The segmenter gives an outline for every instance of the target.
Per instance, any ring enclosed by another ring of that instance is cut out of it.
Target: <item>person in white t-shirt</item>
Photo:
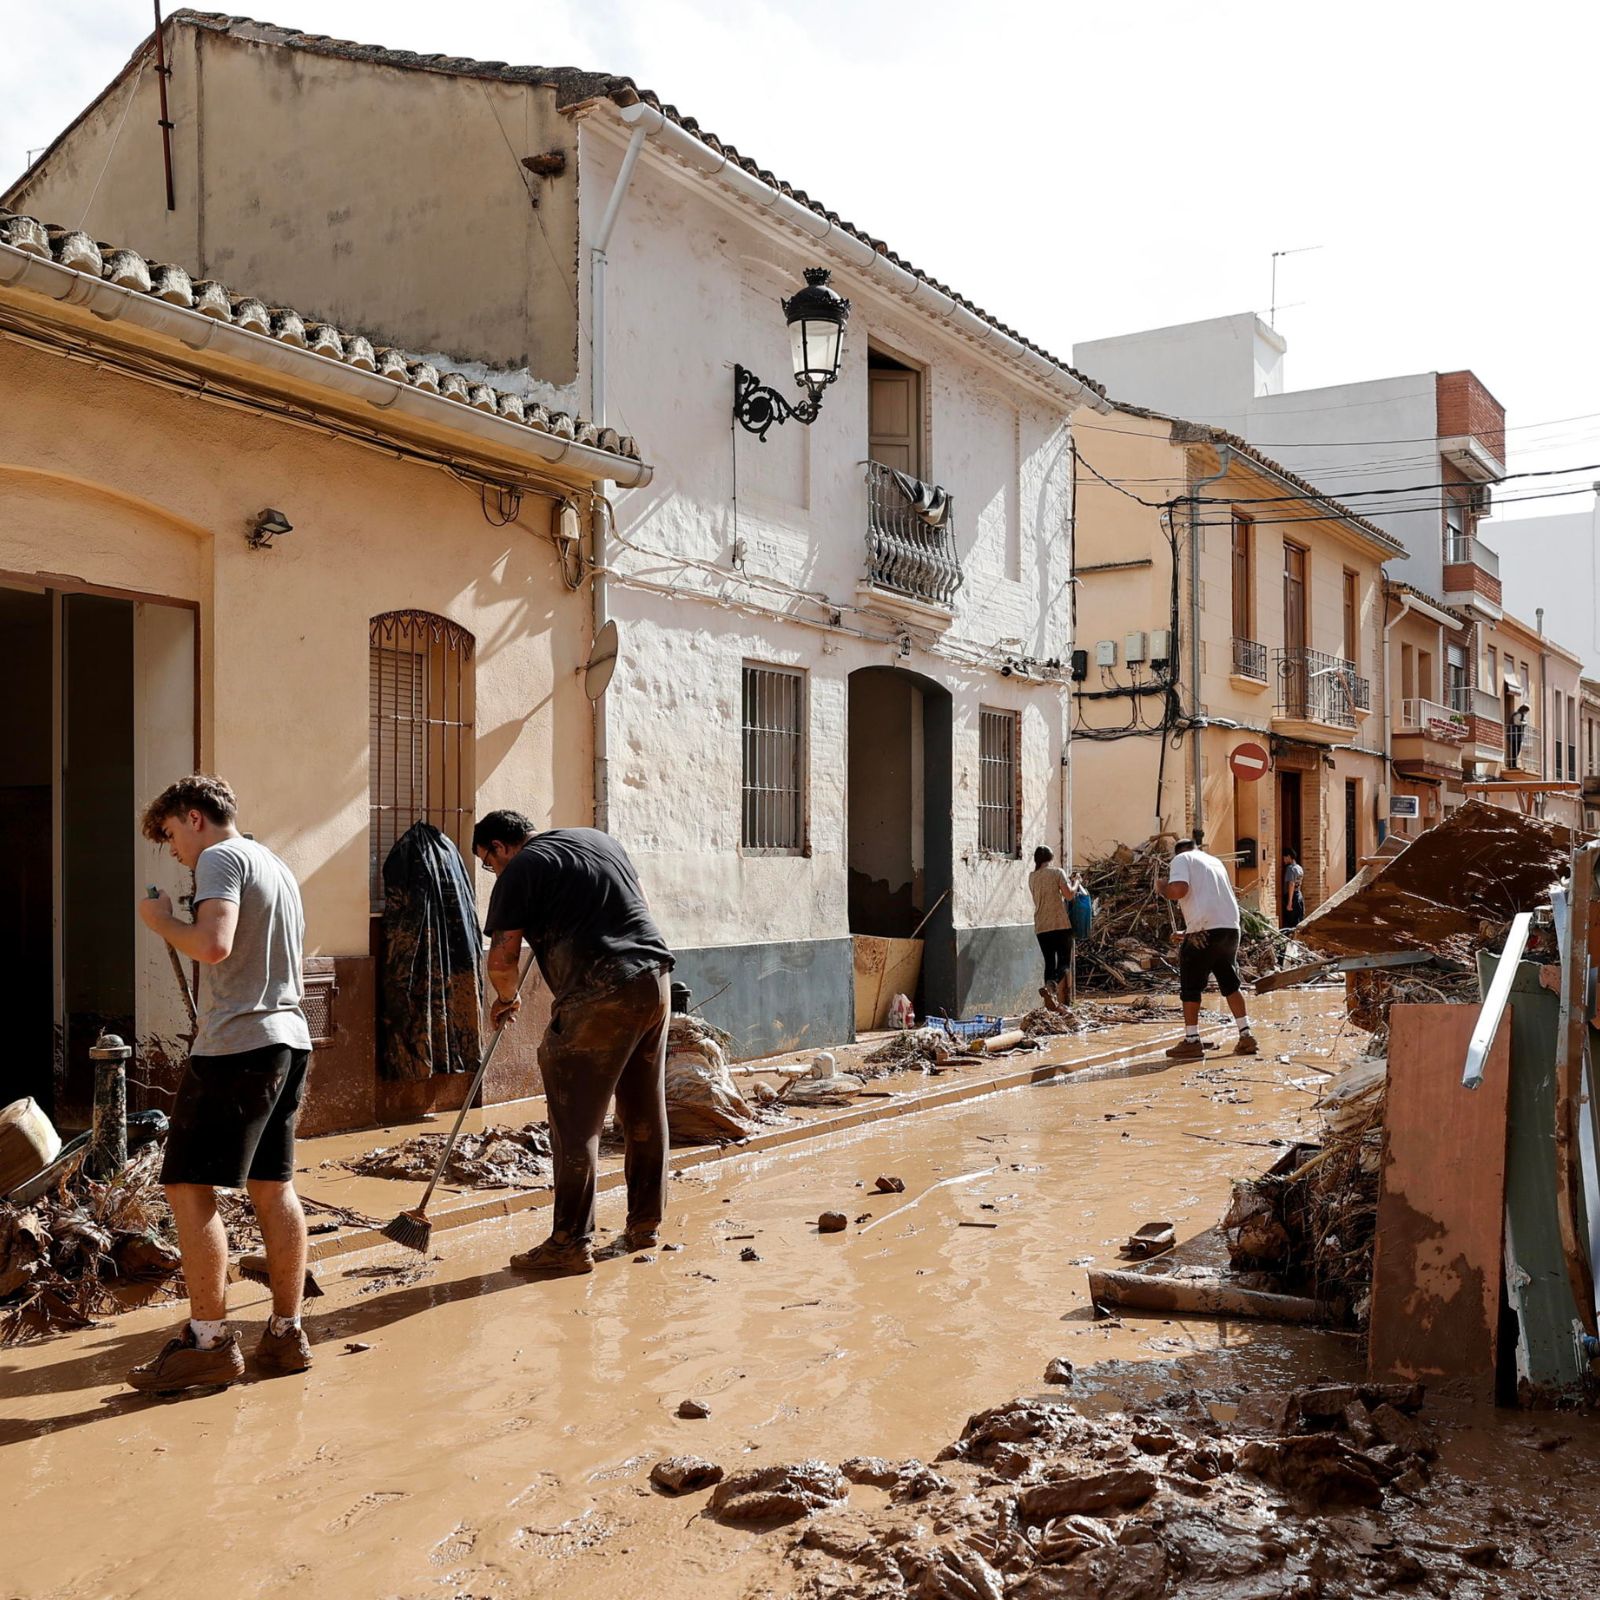
[[[1179,954],[1179,983],[1186,1037],[1165,1053],[1174,1060],[1202,1060],[1205,1048],[1198,1033],[1200,1002],[1208,980],[1213,977],[1239,1028],[1234,1054],[1257,1054],[1258,1046],[1248,1018],[1237,967],[1240,927],[1239,907],[1224,863],[1195,845],[1192,839],[1179,839],[1162,893],[1180,906],[1185,928]]]

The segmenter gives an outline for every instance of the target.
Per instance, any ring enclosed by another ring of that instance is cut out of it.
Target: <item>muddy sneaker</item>
[[[634,1253],[657,1248],[659,1244],[659,1233],[656,1227],[637,1226],[626,1228],[618,1237],[617,1243],[623,1250]]]
[[[302,1373],[308,1370],[312,1362],[311,1346],[303,1328],[296,1326],[276,1335],[269,1324],[264,1328],[253,1357],[254,1365],[263,1372],[274,1375]]]
[[[1042,986],[1039,991],[1042,1000],[1046,1008],[1053,1012],[1062,1010],[1062,1003],[1057,995],[1047,986]]]
[[[1200,1060],[1204,1058],[1206,1047],[1200,1039],[1186,1039],[1180,1041],[1165,1052],[1167,1058],[1175,1061]]]
[[[237,1331],[229,1329],[219,1343],[203,1350],[195,1342],[192,1330],[186,1324],[182,1334],[168,1342],[157,1357],[132,1369],[126,1377],[130,1386],[144,1393],[167,1394],[189,1389],[226,1386],[244,1376],[245,1365]]]
[[[1259,1045],[1253,1033],[1240,1033],[1232,1054],[1238,1055],[1253,1055],[1258,1053]]]
[[[514,1255],[509,1264],[515,1270],[544,1277],[587,1274],[594,1270],[594,1252],[589,1242],[565,1242],[549,1239],[531,1250]]]

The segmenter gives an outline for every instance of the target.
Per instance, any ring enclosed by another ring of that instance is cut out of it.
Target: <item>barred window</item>
[[[804,753],[805,676],[802,671],[748,664],[743,667],[743,813],[741,841],[744,849],[794,853],[805,849]]]
[[[1018,854],[1020,797],[1018,756],[1019,744],[1019,717],[1017,712],[980,708],[980,779],[978,844],[981,853],[1013,857]]]
[[[382,866],[394,843],[417,821],[430,821],[455,843],[469,861],[475,795],[474,752],[474,641],[472,635],[442,617],[407,609],[380,615],[370,622],[369,829],[369,889],[373,910],[383,909]]]

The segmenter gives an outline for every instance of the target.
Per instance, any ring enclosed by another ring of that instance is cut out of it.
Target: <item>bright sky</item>
[[[625,73],[1064,359],[1074,341],[1268,306],[1272,251],[1321,246],[1280,261],[1278,326],[1290,341],[1286,381],[1291,388],[1470,366],[1507,407],[1512,471],[1600,462],[1600,317],[1596,313],[1594,68],[1600,52],[1600,8],[1570,0],[1356,0],[1318,8],[1277,0],[1142,0],[1124,5],[1042,0],[475,0],[452,7],[412,0],[280,0],[251,0],[264,20],[392,47]],[[0,58],[0,176],[8,179],[114,76],[151,25],[150,0],[4,0],[6,47]],[[1582,497],[1525,503],[1524,514],[1588,509],[1588,470]]]

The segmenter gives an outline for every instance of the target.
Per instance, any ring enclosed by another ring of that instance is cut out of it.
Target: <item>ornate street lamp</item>
[[[844,329],[850,315],[850,302],[828,286],[830,270],[813,266],[805,270],[806,287],[781,304],[789,330],[795,382],[806,390],[808,398],[796,406],[741,365],[735,368],[734,419],[764,442],[770,427],[794,418],[808,425],[819,415],[822,392],[837,378],[842,354]]]

